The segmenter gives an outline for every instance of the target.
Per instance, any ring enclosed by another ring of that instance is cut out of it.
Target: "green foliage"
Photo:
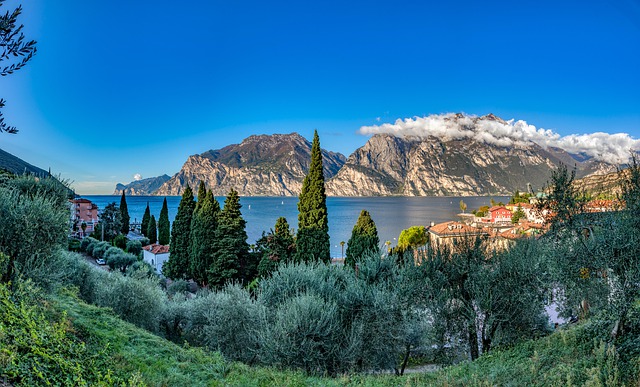
[[[147,205],[141,221],[141,232],[144,236],[149,237],[148,232],[149,225],[151,218],[149,203],[147,201]]]
[[[86,237],[88,238],[84,238],[81,242],[80,249],[81,252],[86,252],[91,255],[91,252],[87,251],[88,247],[91,243],[95,243],[94,244],[98,242],[98,240],[91,237]]]
[[[258,334],[264,321],[264,307],[252,299],[249,292],[237,285],[229,285],[222,290],[207,297],[208,311],[205,316],[206,321],[203,328],[206,345],[211,349],[223,353],[227,359],[240,361],[250,364],[257,360],[257,350],[259,345]]]
[[[113,245],[119,248],[124,250],[125,249],[127,244],[127,240],[125,236],[121,234],[119,235],[117,235],[113,240]]]
[[[513,212],[511,219],[512,224],[517,224],[521,219],[525,219],[526,221],[526,215],[521,206],[518,206],[515,212]]]
[[[142,251],[142,245],[141,241],[137,240],[128,240],[126,244],[126,251],[131,254],[135,256],[139,256]]]
[[[413,249],[425,245],[428,241],[428,236],[426,230],[424,226],[411,226],[410,228],[402,230],[399,236],[398,241],[398,247],[401,252],[405,251],[409,249]]]
[[[36,54],[36,41],[33,40],[25,41],[25,37],[22,31],[24,25],[18,25],[18,18],[22,11],[22,7],[19,6],[11,12],[7,11],[4,15],[0,14],[0,40],[2,43],[2,50],[0,53],[0,62],[9,61],[0,67],[0,76],[4,76],[9,75],[25,66],[30,59]],[[4,132],[14,134],[18,132],[17,127],[6,125],[1,111],[0,113],[0,133]],[[4,99],[0,99],[0,110],[6,105]],[[0,6],[5,1],[1,0]]]
[[[31,285],[19,283],[12,292],[5,284],[0,284],[0,356],[0,377],[9,385],[24,386],[47,385],[69,386],[82,385],[107,385],[118,380],[112,379],[111,372],[103,359],[107,348],[92,348],[88,345],[70,328],[71,322],[65,314],[47,317],[38,307],[41,295]]]
[[[330,262],[330,242],[328,232],[328,216],[325,191],[321,149],[318,134],[314,131],[311,154],[311,161],[308,173],[305,177],[299,199],[298,206],[299,216],[298,214],[297,258],[298,262],[307,262],[322,261],[326,263]]]
[[[368,211],[362,210],[354,227],[347,246],[345,264],[354,267],[361,257],[370,255],[379,252],[379,239],[376,226]]]
[[[104,239],[108,241],[112,241],[121,231],[122,227],[122,220],[121,213],[119,209],[114,202],[107,205],[103,210],[100,215],[100,220],[101,224],[104,229]]]
[[[517,189],[511,198],[510,197],[509,204],[528,203],[529,203],[530,200],[529,200],[532,195],[528,193],[520,193]]]
[[[256,242],[256,249],[259,256],[261,257],[258,268],[258,273],[260,277],[265,277],[275,270],[281,262],[292,262],[294,258],[296,249],[294,232],[290,228],[285,217],[279,217],[276,222],[275,227],[275,232],[272,228],[268,234],[263,233],[262,237]]]
[[[156,220],[154,215],[152,215],[149,222],[146,235],[149,239],[149,243],[154,245],[157,241],[157,231]]]
[[[65,197],[60,191],[51,190],[50,179],[37,180],[29,177],[21,177],[9,181],[5,187],[0,187],[0,251],[9,257],[9,269],[2,278],[2,282],[7,282],[14,278],[15,273],[30,276],[30,272],[46,264],[48,257],[58,248],[66,249],[67,245],[68,219],[69,215]]]
[[[104,258],[104,255],[108,249],[112,247],[109,242],[103,241],[101,242],[97,242],[93,247],[90,254],[95,258],[100,259]],[[89,253],[89,249],[88,247],[88,251]]]
[[[69,238],[68,241],[68,250],[71,251],[77,252],[80,251],[81,241],[77,239],[73,238]]]
[[[467,208],[467,204],[462,200],[460,200],[459,206],[461,210],[462,213],[466,213],[465,212]]]
[[[480,206],[477,210],[473,210],[472,213],[477,217],[484,217],[488,215],[489,207],[490,206]]]
[[[565,165],[561,163],[556,170],[552,171],[551,180],[548,184],[547,188],[548,194],[537,203],[536,208],[540,213],[545,214],[546,220],[550,222],[551,226],[551,232],[556,233],[566,231],[571,232],[580,227],[575,221],[577,215],[583,212],[583,208],[586,201],[584,195],[577,191],[573,183],[575,179],[575,167],[570,173]]]
[[[162,245],[169,245],[170,241],[170,224],[168,216],[168,210],[166,196],[163,201],[163,205],[160,212],[160,216],[158,220],[158,243]]]
[[[104,257],[107,264],[112,270],[119,269],[122,273],[126,273],[128,267],[132,265],[138,261],[138,256],[125,252],[121,249],[116,247],[111,247],[105,252]]]
[[[195,208],[195,202],[191,188],[188,184],[184,191],[180,202],[178,208],[176,216],[172,225],[171,233],[170,254],[169,259],[164,265],[162,269],[165,276],[172,279],[185,278],[189,277],[190,269],[190,244],[191,224]]]
[[[175,273],[181,275],[171,278],[192,278],[201,286],[209,284],[209,276],[208,271],[212,268],[217,240],[218,218],[220,211],[220,207],[211,190],[201,197],[199,202],[191,219],[191,223],[190,227],[191,231],[190,238],[189,255],[182,257],[186,260],[180,263],[187,266],[178,268],[176,260],[176,268]]]
[[[218,218],[218,225],[216,233],[216,238],[211,265],[208,271],[208,281],[211,286],[220,287],[230,280],[238,280],[248,283],[254,278],[257,271],[257,262],[250,260],[253,256],[249,255],[249,246],[247,242],[247,235],[245,229],[246,222],[242,217],[240,210],[241,206],[238,192],[233,189],[231,189],[225,200],[224,206]]]
[[[128,212],[128,208],[125,196],[125,193],[123,189],[120,203],[121,221],[122,223],[120,232],[124,235],[126,235],[129,233],[130,225],[130,217]]]

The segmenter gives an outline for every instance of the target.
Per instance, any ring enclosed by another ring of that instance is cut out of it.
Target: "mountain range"
[[[576,168],[578,178],[591,175],[600,175],[615,171],[617,166],[583,153],[570,153],[557,146],[543,146],[533,141],[495,139],[483,140],[478,128],[494,125],[508,125],[505,121],[491,114],[481,117],[473,117],[457,114],[444,117],[448,125],[454,125],[457,130],[475,134],[471,136],[402,135],[390,133],[375,134],[347,158],[341,154],[322,150],[327,196],[437,196],[508,195],[517,190],[524,191],[530,186],[539,191],[548,180],[552,170],[562,163]],[[309,166],[311,143],[297,133],[250,136],[240,143],[190,156],[178,172],[155,189],[151,184],[143,186],[141,181],[117,186],[115,194],[124,192],[135,195],[180,195],[187,183],[195,190],[201,180],[217,195],[226,195],[232,187],[245,196],[294,196],[300,193],[302,182]],[[165,176],[153,181],[157,183],[169,176]]]

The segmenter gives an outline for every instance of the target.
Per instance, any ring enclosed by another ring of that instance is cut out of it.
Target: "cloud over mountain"
[[[628,161],[630,150],[640,150],[640,141],[625,133],[610,134],[601,132],[587,134],[562,136],[549,129],[538,128],[522,120],[511,120],[505,121],[491,114],[481,117],[462,114],[447,113],[443,114],[400,119],[392,123],[360,127],[359,133],[366,135],[385,133],[394,135],[398,137],[414,137],[425,138],[431,136],[447,140],[470,138],[480,142],[501,146],[525,145],[532,142],[545,148],[554,147],[561,148],[570,153],[589,155],[597,160],[619,165]]]

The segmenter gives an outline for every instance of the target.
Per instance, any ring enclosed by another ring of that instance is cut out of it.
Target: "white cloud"
[[[535,127],[522,120],[512,120],[506,121],[482,117],[449,113],[437,115],[399,119],[392,123],[385,123],[380,125],[364,126],[360,128],[359,132],[364,135],[371,135],[381,133],[391,134],[400,137],[414,137],[425,138],[431,136],[443,139],[455,139],[468,138],[483,142],[500,146],[526,145],[532,142],[546,148],[551,147],[559,147],[570,153],[583,153],[601,161],[617,164],[628,162],[630,150],[640,150],[640,141],[625,133],[610,134],[601,132],[589,134],[561,136],[551,130]]]
[[[142,179],[142,178],[141,174],[137,173],[133,176],[133,177],[135,181],[138,181]]]

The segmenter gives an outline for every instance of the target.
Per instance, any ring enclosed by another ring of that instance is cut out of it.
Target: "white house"
[[[148,263],[159,273],[161,273],[163,264],[169,259],[169,245],[152,244],[143,247],[143,260]]]

